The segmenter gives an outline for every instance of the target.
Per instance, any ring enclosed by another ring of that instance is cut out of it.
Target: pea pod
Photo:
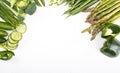
[[[8,35],[8,33],[6,31],[2,30],[0,30],[0,37],[4,37]]]
[[[8,60],[12,58],[14,55],[15,54],[11,51],[7,51],[9,50],[5,51],[0,51],[0,59],[4,60]]]
[[[7,40],[5,38],[1,37],[0,38],[0,44],[5,43]]]

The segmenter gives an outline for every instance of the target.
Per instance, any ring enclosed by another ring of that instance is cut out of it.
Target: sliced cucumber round
[[[19,45],[12,47],[14,46],[8,46],[6,43],[6,47],[10,50],[15,50],[18,46]]]
[[[5,43],[1,44],[3,48],[8,50],[8,49]]]
[[[16,43],[20,42],[18,41],[12,40],[10,36],[9,36],[7,41],[8,41],[13,44]]]
[[[11,39],[15,41],[18,41],[22,39],[22,33],[15,31],[13,31],[10,35]]]
[[[6,43],[8,46],[14,47],[18,45],[18,43],[14,43],[14,44],[9,42],[8,40]]]
[[[15,50],[18,46],[18,44],[14,44],[14,45],[9,43],[9,45],[6,41],[6,43],[2,44],[2,47],[7,50]]]
[[[27,28],[26,24],[22,23],[24,24],[20,24],[16,29],[18,32],[22,33],[22,34],[26,32]]]

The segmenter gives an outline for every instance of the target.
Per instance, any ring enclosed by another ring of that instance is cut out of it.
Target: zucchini
[[[27,28],[26,24],[24,23],[20,24],[16,29],[18,32],[22,33],[22,34],[26,32]]]
[[[0,37],[4,37],[8,35],[8,33],[6,31],[2,30],[0,30]]]
[[[20,41],[22,38],[22,33],[15,31],[13,31],[10,35],[11,39],[15,41]]]
[[[14,28],[14,27],[10,25],[10,24],[6,22],[1,22],[0,20],[0,29],[9,30],[13,30]]]

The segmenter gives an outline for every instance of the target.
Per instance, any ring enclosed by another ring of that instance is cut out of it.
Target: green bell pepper
[[[106,55],[110,57],[115,57],[119,55],[120,47],[120,40],[115,37],[120,37],[119,34],[120,36],[120,26],[115,24],[111,24],[113,23],[110,24],[106,27],[103,29],[102,33],[102,37],[106,39],[106,40],[102,48],[101,47],[101,52]]]
[[[106,24],[110,24],[104,28],[102,32],[102,38],[106,38],[110,36],[111,36],[115,37],[120,31],[120,26],[112,23],[108,23]]]

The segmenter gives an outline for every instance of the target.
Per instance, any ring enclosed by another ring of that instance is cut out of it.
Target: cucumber
[[[7,41],[6,43],[6,47],[10,50],[14,50],[18,47],[18,43],[15,43],[13,44]]]
[[[2,47],[7,50],[13,50],[17,48],[18,47],[18,43],[15,43],[13,44],[7,41],[7,42],[2,44]]]
[[[10,36],[9,35],[8,40],[9,42],[13,44],[16,43],[20,42],[18,41],[12,40]]]
[[[15,31],[13,31],[10,35],[11,39],[15,41],[20,41],[22,38],[22,33]]]
[[[13,47],[17,46],[19,44],[17,43],[11,43],[8,41],[7,40],[6,45]]]
[[[0,44],[3,43],[7,42],[6,41],[6,39],[2,37],[0,37]]]
[[[8,35],[8,33],[6,31],[2,30],[0,30],[0,37],[4,37]]]
[[[13,30],[14,28],[14,27],[10,25],[10,24],[6,22],[1,22],[0,20],[0,29],[9,30]]]
[[[22,33],[22,34],[26,32],[27,28],[26,24],[24,23],[22,24],[21,24],[15,29],[19,32]]]
[[[19,45],[15,46],[10,46],[6,44],[7,49],[11,50],[15,50],[18,46]]]

